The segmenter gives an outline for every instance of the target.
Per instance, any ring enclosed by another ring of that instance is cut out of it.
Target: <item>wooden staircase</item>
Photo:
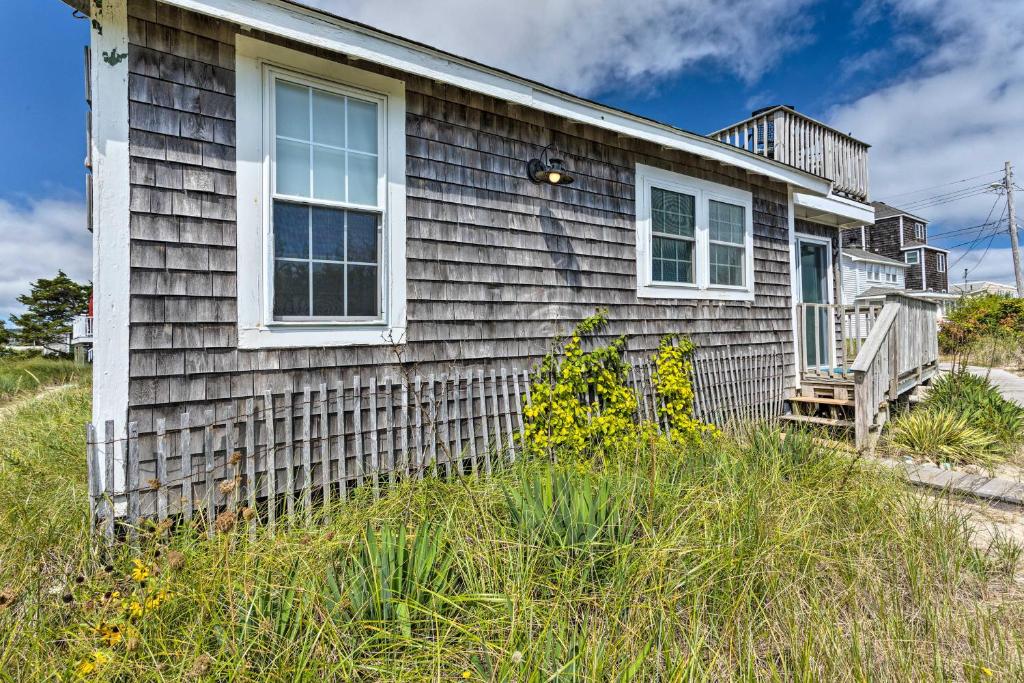
[[[918,388],[938,373],[937,304],[898,293],[889,296],[863,339],[847,340],[848,320],[839,318],[837,346],[854,352],[843,355],[841,368],[802,368],[801,386],[788,400],[792,412],[782,418],[791,423],[820,426],[845,431],[853,430],[857,450],[869,450],[873,447],[896,401],[907,399]],[[813,358],[828,358],[821,349],[813,349]],[[862,329],[859,318],[854,321],[853,329]]]

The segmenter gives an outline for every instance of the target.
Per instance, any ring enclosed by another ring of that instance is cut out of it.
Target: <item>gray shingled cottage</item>
[[[631,355],[644,357],[665,333],[684,333],[701,347],[727,355],[776,354],[780,385],[810,420],[822,420],[821,407],[864,405],[864,430],[878,425],[880,405],[924,378],[932,362],[928,337],[903,348],[907,324],[921,326],[921,312],[898,300],[856,358],[844,336],[844,313],[836,298],[841,228],[873,223],[867,188],[867,145],[786,107],[774,107],[706,137],[598,104],[508,73],[285,0],[67,0],[93,22],[89,57],[91,226],[94,232],[95,334],[94,422],[120,438],[131,421],[143,436],[176,425],[181,414],[230,416],[269,397],[299,406],[305,388],[348,386],[353,376],[399,377],[397,364],[414,365],[421,374],[461,368],[527,367],[545,352],[553,336],[599,308],[608,308],[611,335],[628,334]],[[110,459],[101,437],[95,466],[110,472]]]

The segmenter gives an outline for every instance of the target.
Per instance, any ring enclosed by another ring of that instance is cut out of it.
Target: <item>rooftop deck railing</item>
[[[831,180],[835,194],[866,203],[869,195],[868,168],[868,151],[869,145],[785,106],[779,106],[758,113],[754,116],[710,134],[715,139]]]

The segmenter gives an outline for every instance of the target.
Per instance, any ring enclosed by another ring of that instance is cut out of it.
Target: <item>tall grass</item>
[[[957,464],[973,464],[991,469],[1008,459],[1016,459],[1024,441],[1024,408],[1014,402],[1005,399],[987,379],[963,370],[941,376],[931,386],[921,409],[908,412],[897,418],[888,428],[887,437],[888,446],[897,452],[918,457],[932,458]]]
[[[0,420],[0,453],[18,442],[21,455],[0,468],[0,583],[9,598],[0,610],[0,681],[44,680],[75,675],[97,680],[484,680],[493,681],[720,680],[986,680],[1024,677],[1024,601],[1015,574],[1019,550],[1005,546],[991,553],[975,547],[967,521],[942,503],[910,495],[897,480],[848,455],[823,449],[807,438],[760,430],[687,451],[671,444],[606,460],[602,467],[524,462],[487,477],[399,484],[376,502],[365,495],[314,519],[259,532],[251,540],[242,528],[218,534],[212,542],[196,531],[146,532],[136,545],[117,545],[108,555],[87,544],[80,422],[86,413],[84,390],[47,396]]]
[[[34,391],[46,386],[68,383],[89,374],[89,367],[78,365],[69,360],[38,356],[26,357],[13,356],[6,358],[0,358],[0,402],[16,396]]]

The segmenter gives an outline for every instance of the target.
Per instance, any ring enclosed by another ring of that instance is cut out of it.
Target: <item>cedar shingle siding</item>
[[[407,200],[408,330],[402,360],[427,372],[455,367],[525,366],[542,356],[554,336],[601,307],[609,309],[611,335],[630,334],[630,351],[651,353],[662,334],[681,331],[703,346],[785,346],[788,383],[792,372],[790,269],[785,187],[742,171],[423,79],[357,62],[356,66],[404,79],[407,89]],[[253,239],[254,226],[235,226],[234,27],[226,23],[140,0],[130,4],[131,303],[129,416],[149,432],[154,415],[176,419],[184,408],[217,407],[219,416],[232,401],[270,390],[278,394],[350,378],[353,373],[396,363],[394,350],[383,346],[246,351],[236,348],[236,239]],[[753,304],[636,299],[633,167],[637,161],[753,191],[757,299]],[[525,162],[551,140],[557,142],[577,180],[569,187],[534,186],[525,177]],[[344,58],[322,51],[320,55],[343,63]],[[396,369],[375,368],[377,376]]]
[[[939,272],[938,265],[939,253],[926,248],[923,252],[925,265],[927,290],[935,292],[948,292],[948,272]]]

